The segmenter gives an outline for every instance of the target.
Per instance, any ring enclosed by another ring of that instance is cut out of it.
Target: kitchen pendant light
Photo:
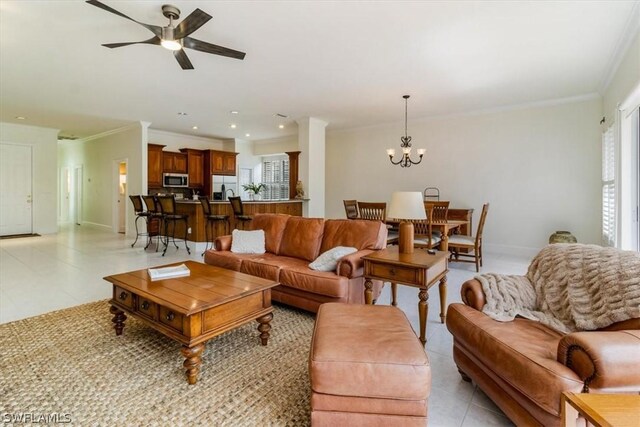
[[[426,150],[422,148],[417,150],[417,152],[419,159],[415,161],[411,159],[411,137],[407,135],[407,105],[408,99],[411,95],[404,95],[403,97],[405,100],[405,136],[401,138],[401,142],[402,156],[398,161],[394,161],[395,149],[390,148],[386,150],[388,156],[390,160],[393,165],[399,165],[404,168],[413,165],[418,164],[421,162]]]

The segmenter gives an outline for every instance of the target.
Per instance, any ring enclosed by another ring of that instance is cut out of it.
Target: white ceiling
[[[248,131],[251,140],[277,137],[296,133],[295,119],[309,115],[327,121],[332,130],[403,120],[403,94],[410,94],[409,118],[456,113],[589,94],[600,91],[614,63],[637,1],[500,2],[445,1],[441,2],[283,1],[170,1],[182,10],[181,20],[198,7],[214,17],[191,36],[247,53],[244,62],[186,49],[196,70],[182,71],[170,52],[158,46],[142,44],[110,50],[99,44],[149,39],[153,34],[141,26],[78,0],[0,1],[0,121],[59,128],[62,135],[88,136],[139,120],[152,122],[152,128],[210,137],[243,138]],[[169,22],[161,14],[161,5],[170,0],[121,1],[106,0],[102,2],[141,22],[162,26]],[[279,130],[275,112],[288,115],[285,129]],[[230,110],[241,111],[232,117]]]

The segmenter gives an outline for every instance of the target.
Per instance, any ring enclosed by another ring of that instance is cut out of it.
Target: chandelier
[[[404,168],[405,167],[409,167],[412,165],[420,163],[427,149],[417,149],[417,153],[419,157],[418,161],[411,160],[411,137],[407,135],[407,101],[410,95],[404,95],[403,97],[405,100],[405,136],[401,138],[402,157],[398,161],[394,161],[395,149],[387,149],[386,151],[392,164],[395,165],[399,165]]]

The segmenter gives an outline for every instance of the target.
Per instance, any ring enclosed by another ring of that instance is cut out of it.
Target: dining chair
[[[343,200],[345,210],[347,219],[357,219],[358,217],[358,204],[357,200]]]
[[[441,244],[441,235],[433,231],[432,223],[433,221],[433,209],[431,209],[426,211],[427,219],[423,220],[413,220],[414,228],[414,248],[435,249]]]
[[[469,262],[475,263],[477,273],[482,265],[482,238],[483,230],[489,208],[489,204],[487,203],[483,205],[480,219],[475,237],[463,235],[453,235],[449,237],[449,249],[451,252],[450,261]],[[469,257],[474,259],[460,259],[460,257]],[[468,252],[460,252],[461,248]]]
[[[205,224],[205,231],[206,245],[202,255],[207,251],[209,247],[209,243],[213,241],[215,226],[216,223],[222,223],[224,227],[224,234],[227,234],[229,221],[228,222],[229,216],[227,215],[217,215],[212,213],[211,208],[210,201],[207,196],[200,196],[199,200],[203,209],[203,212],[206,223]]]
[[[448,219],[448,212],[450,201],[425,201],[424,204],[426,213],[430,210],[432,211],[432,221],[441,222],[446,222]],[[442,236],[441,230],[433,230],[433,234],[434,234],[441,238]]]
[[[169,243],[170,236],[176,249],[180,249],[179,248],[175,241],[175,237],[176,225],[178,221],[184,221],[184,241],[186,250],[190,255],[190,249],[187,243],[188,219],[189,215],[185,214],[178,214],[176,208],[175,194],[168,196],[158,196],[156,197],[164,225],[165,244],[162,256],[165,256]],[[172,227],[171,233],[169,233],[169,225],[173,226]]]
[[[380,221],[384,222],[386,219],[386,202],[357,202],[358,209],[359,213],[359,218],[365,220],[369,220]]]
[[[240,223],[239,224],[242,230],[244,230],[248,222],[252,221],[253,217],[249,215],[244,214],[243,204],[240,195],[235,197],[229,197],[228,199],[231,205],[233,213],[236,223]]]

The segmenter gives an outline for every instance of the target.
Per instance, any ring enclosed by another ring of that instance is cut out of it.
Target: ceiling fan
[[[146,28],[154,33],[154,37],[142,41],[102,44],[106,47],[114,48],[137,44],[145,44],[160,45],[169,50],[173,51],[174,56],[183,69],[195,69],[183,48],[189,48],[195,50],[242,60],[245,56],[245,53],[195,39],[189,36],[212,18],[209,14],[197,8],[178,25],[174,26],[173,21],[179,19],[180,11],[177,7],[170,5],[162,5],[162,14],[169,19],[169,25],[163,27],[147,24],[137,21],[106,5],[97,0],[89,0],[85,2],[134,22]]]

